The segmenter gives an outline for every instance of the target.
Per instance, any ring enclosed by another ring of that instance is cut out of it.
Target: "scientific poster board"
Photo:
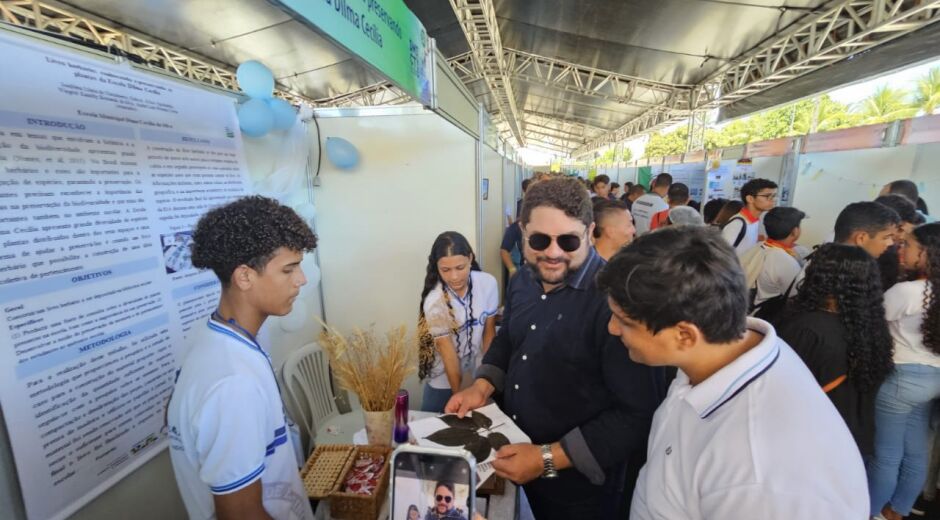
[[[756,177],[751,159],[712,161],[708,164],[706,189],[704,202],[721,198],[729,200],[740,200],[740,188],[748,181]]]
[[[706,185],[706,166],[705,162],[696,162],[694,163],[685,163],[668,165],[667,170],[673,178],[673,182],[686,184],[689,190],[691,200],[702,202]]]
[[[164,412],[188,329],[202,321],[216,304],[220,286],[212,273],[192,269],[188,248],[194,223],[207,209],[248,193],[248,183],[233,99],[66,48],[0,31],[0,70],[18,72],[0,75],[0,291],[0,396],[29,519],[60,519],[68,516],[165,447]]]

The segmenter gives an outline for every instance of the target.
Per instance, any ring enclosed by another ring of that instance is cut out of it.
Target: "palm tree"
[[[863,100],[858,108],[865,124],[883,123],[914,116],[917,112],[917,108],[912,108],[907,101],[908,93],[900,89],[896,89],[886,84],[880,86],[867,98]]]
[[[940,67],[933,67],[917,81],[917,85],[912,105],[911,106],[926,115],[930,115],[940,107]]]

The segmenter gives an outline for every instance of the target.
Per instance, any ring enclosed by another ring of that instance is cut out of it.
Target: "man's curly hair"
[[[521,215],[521,222],[524,227],[529,221],[534,208],[546,206],[561,210],[569,217],[578,219],[588,227],[593,221],[593,207],[589,195],[581,181],[571,177],[552,179],[539,182],[533,185],[526,191],[523,201]]]
[[[317,238],[310,228],[295,211],[273,199],[260,196],[247,196],[225,205],[211,210],[201,217],[193,234],[192,262],[195,267],[212,269],[225,287],[229,285],[233,271],[240,265],[246,265],[261,272],[277,250],[282,247],[295,251],[309,251],[316,247]]]

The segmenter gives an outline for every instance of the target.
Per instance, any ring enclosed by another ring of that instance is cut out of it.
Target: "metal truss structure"
[[[504,58],[501,40],[492,0],[449,0],[457,19],[467,39],[470,49],[470,58],[482,76],[499,109],[500,113],[520,146],[527,146],[523,131],[523,122],[519,115],[514,94]]]
[[[33,0],[0,0],[0,21],[19,26],[80,40],[109,53],[122,56],[134,62],[217,88],[233,91],[239,91],[234,69],[174,48],[149,37],[113,27],[94,18],[76,13],[52,3]],[[317,105],[313,100],[284,88],[276,88],[275,95],[295,104]]]
[[[678,106],[660,105],[619,128],[588,143],[574,151],[574,155],[584,155],[598,148],[688,117],[691,111],[714,109],[766,90],[924,27],[940,20],[940,0],[842,0],[819,14],[813,14],[804,22],[769,42],[744,54],[729,65],[699,84],[676,94],[685,99]]]
[[[319,107],[334,107],[338,108],[363,106],[396,105],[412,101],[412,96],[390,83],[383,82],[364,87],[348,93],[328,98],[317,99],[312,102]]]
[[[808,15],[802,22],[739,57],[698,85],[676,85],[646,80],[502,47],[491,0],[450,0],[472,51],[448,59],[451,68],[465,84],[484,80],[495,104],[494,120],[502,137],[512,137],[523,147],[528,143],[556,154],[583,156],[605,146],[691,118],[690,150],[701,146],[702,114],[781,84],[927,26],[940,20],[940,0],[839,0],[825,10]],[[148,67],[220,89],[238,91],[234,68],[173,47],[148,36],[120,29],[51,0],[0,0],[0,22],[75,39]],[[566,120],[556,115],[528,111],[518,108],[511,84],[516,80],[635,107],[640,113],[615,130],[605,129]],[[293,103],[321,107],[392,105],[411,101],[410,95],[385,81],[329,98],[312,99],[278,85],[275,94]]]
[[[618,103],[649,107],[664,103],[678,86],[666,83],[656,82],[572,63],[557,59],[549,58],[509,48],[503,48],[503,59],[507,72],[513,81],[523,81]],[[483,79],[483,75],[472,58],[471,53],[467,52],[454,57],[448,60],[451,67],[462,81],[469,83]]]

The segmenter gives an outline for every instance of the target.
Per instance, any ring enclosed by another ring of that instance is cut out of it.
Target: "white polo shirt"
[[[652,218],[657,212],[668,210],[669,207],[667,203],[661,196],[654,192],[650,192],[640,197],[634,201],[631,210],[631,214],[633,215],[636,232],[638,236],[649,231]]]
[[[215,519],[213,494],[225,494],[237,491],[260,479],[263,489],[263,505],[268,514],[278,520],[313,519],[308,498],[300,478],[291,438],[288,431],[282,402],[269,358],[257,343],[230,328],[210,319],[205,326],[195,331],[189,352],[185,355],[168,408],[168,422],[171,460],[179,489],[190,519]]]
[[[748,317],[748,328],[765,335],[759,344],[704,381],[692,387],[681,369],[670,387],[667,398],[656,411],[649,440],[648,461],[639,476],[632,502],[630,520],[717,519],[791,520],[801,518],[868,519],[869,501],[865,470],[856,444],[842,419],[802,361],[787,344],[778,338],[771,324]]]
[[[424,310],[431,335],[435,338],[450,335],[461,363],[461,372],[474,373],[479,364],[482,350],[482,339],[486,320],[496,314],[499,303],[499,293],[497,281],[492,275],[481,271],[471,271],[470,275],[472,283],[471,291],[462,299],[448,287],[446,289],[450,304],[449,308],[441,282],[429,293],[424,302]],[[434,389],[451,389],[445,372],[443,362],[439,355],[427,381]],[[448,322],[456,326],[457,332],[447,326]]]
[[[755,306],[760,304],[767,300],[783,294],[797,278],[801,271],[801,267],[798,260],[784,249],[770,245],[766,242],[757,247],[764,248],[765,254],[763,267],[757,279],[756,288]]]

